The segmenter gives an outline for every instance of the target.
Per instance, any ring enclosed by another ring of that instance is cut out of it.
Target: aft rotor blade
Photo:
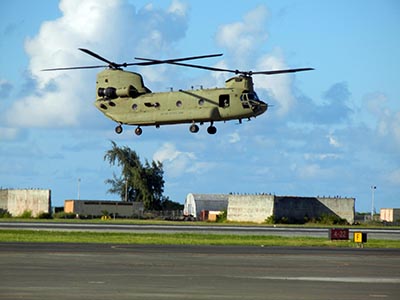
[[[80,50],[102,61],[107,63],[110,67],[119,68],[120,66],[121,65],[116,63],[108,60],[94,52],[90,50],[83,48],[77,48]]]
[[[136,58],[134,59],[148,61],[146,62],[140,63],[136,63],[126,64],[127,66],[132,65],[146,66],[148,65],[161,64],[165,63],[169,64],[179,62],[179,61],[192,60],[207,58],[214,57],[222,56],[223,54],[219,53],[221,54],[211,54],[207,55],[195,56],[180,58],[171,59],[163,60],[151,59],[135,57]]]
[[[295,69],[291,69],[277,70],[267,71],[263,71],[249,72],[252,74],[258,74],[271,75],[287,73],[292,73],[306,71],[314,70],[314,68],[299,68]]]

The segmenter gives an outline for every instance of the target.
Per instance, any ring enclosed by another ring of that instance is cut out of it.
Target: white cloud
[[[258,90],[264,90],[272,98],[271,100],[278,102],[276,113],[280,116],[286,115],[294,104],[295,100],[292,91],[292,75],[286,74],[281,74],[279,75],[275,75],[269,76],[259,75],[254,77],[255,88]],[[286,69],[287,67],[282,54],[279,49],[275,49],[274,54],[267,54],[261,57],[257,65],[260,70],[273,70]],[[267,101],[269,99],[263,99]]]
[[[190,165],[193,165],[196,160],[196,156],[190,152],[182,152],[177,150],[174,144],[170,143],[164,143],[162,147],[155,152],[153,156],[153,160],[162,162],[165,168],[165,173],[166,171],[167,176],[173,177],[177,177],[184,173],[189,172]]]
[[[400,169],[395,169],[397,170],[394,170],[389,173],[387,178],[389,182],[395,185],[400,187]]]
[[[95,108],[91,106],[95,96],[95,72],[88,70],[42,72],[41,69],[48,68],[65,67],[85,65],[102,65],[103,63],[77,50],[78,47],[88,48],[113,61],[140,56],[144,54],[158,57],[160,52],[171,51],[175,42],[184,36],[187,25],[186,12],[187,7],[179,1],[173,1],[170,7],[165,11],[151,7],[137,11],[134,6],[119,0],[102,1],[92,0],[61,0],[59,7],[62,14],[60,18],[43,23],[38,34],[26,41],[25,49],[30,58],[29,69],[36,83],[36,90],[26,97],[16,100],[5,113],[5,119],[8,126],[23,127],[31,127],[77,126],[91,114],[95,114]],[[166,68],[157,68],[157,76],[152,76],[149,80],[160,81],[165,76]],[[147,69],[150,75],[152,70]]]
[[[236,143],[240,142],[241,139],[239,133],[236,131],[228,135],[229,137],[229,143],[233,144]]]
[[[265,6],[261,5],[244,15],[243,20],[238,22],[227,24],[220,27],[216,35],[217,42],[221,47],[225,47],[233,57],[231,69],[241,69],[248,72],[253,67],[253,71],[272,70],[278,70],[287,68],[281,49],[277,48],[271,53],[266,53],[260,56],[258,60],[255,59],[265,43],[268,41],[268,35],[266,29],[266,24],[268,12]],[[267,101],[271,100],[278,103],[276,111],[277,115],[282,116],[286,115],[293,105],[295,100],[292,91],[292,75],[285,74],[269,76],[261,75],[254,76],[255,89],[260,91],[260,94],[265,93],[268,99],[262,99]]]
[[[219,27],[216,37],[217,42],[220,46],[228,49],[234,56],[237,63],[241,63],[245,62],[245,58],[249,57],[254,50],[267,40],[268,36],[265,29],[265,24],[268,13],[266,7],[261,5],[245,14],[242,21],[224,25]]]
[[[19,133],[19,130],[15,128],[8,128],[0,127],[0,141],[3,140],[12,140],[16,138]]]
[[[333,134],[331,133],[326,136],[328,138],[329,142],[330,145],[334,147],[338,148],[342,146],[340,142],[339,142],[337,137],[333,136]]]
[[[330,153],[319,153],[315,154],[311,153],[306,153],[305,152],[304,157],[306,160],[317,161],[322,161],[332,159],[336,160],[337,159],[340,157],[338,154]]]
[[[166,175],[171,178],[175,178],[187,174],[201,174],[209,171],[214,167],[214,163],[210,162],[206,162],[200,161],[196,155],[192,152],[186,152],[177,150],[175,144],[169,143],[164,143],[161,148],[156,151],[153,156],[153,160],[162,162],[165,169]]]
[[[7,98],[8,98],[11,93],[13,88],[12,84],[8,81],[0,78],[0,96],[2,99]]]
[[[181,2],[177,0],[173,0],[171,4],[168,9],[169,14],[170,13],[179,15],[184,16],[187,14],[188,7],[186,3]]]
[[[376,121],[376,127],[375,129],[379,137],[386,139],[389,143],[393,143],[395,147],[400,148],[400,112],[393,109],[389,108],[388,103],[388,99],[386,95],[382,93],[371,93],[366,96],[364,100],[366,103],[367,110],[375,117]]]

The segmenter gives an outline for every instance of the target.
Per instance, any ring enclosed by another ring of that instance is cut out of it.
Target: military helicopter
[[[214,54],[171,59],[162,60],[136,57],[141,62],[129,63],[115,63],[90,50],[83,48],[78,49],[104,62],[108,65],[99,65],[45,69],[41,71],[53,71],[100,68],[107,68],[98,73],[96,81],[96,95],[95,106],[108,118],[118,123],[115,129],[116,134],[121,134],[123,130],[122,125],[136,125],[135,134],[142,135],[142,126],[154,126],[158,128],[163,125],[168,125],[186,123],[190,124],[189,131],[196,134],[199,130],[198,124],[210,123],[207,132],[214,135],[217,131],[213,123],[219,121],[238,120],[241,124],[243,119],[255,118],[268,110],[268,104],[259,99],[253,85],[252,75],[272,75],[313,70],[313,68],[304,68],[253,72],[227,69],[184,63],[183,61],[223,56],[220,54]],[[233,73],[237,75],[225,81],[225,88],[196,89],[161,92],[152,92],[145,85],[142,76],[138,73],[122,70],[129,66],[148,66],[157,64],[168,64],[186,67],[203,69],[213,71]]]

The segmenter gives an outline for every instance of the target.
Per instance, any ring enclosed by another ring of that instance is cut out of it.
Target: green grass
[[[48,231],[21,230],[0,230],[0,242],[27,242],[50,243],[96,243],[119,244],[154,244],[177,245],[231,245],[254,246],[285,246],[308,247],[356,247],[355,243],[348,241],[331,241],[326,238],[302,237],[287,237],[271,236],[249,235],[231,235],[209,234],[176,233],[170,234],[148,233],[126,233],[104,232],[86,232]],[[364,247],[375,248],[400,248],[400,241],[394,240],[369,240]]]

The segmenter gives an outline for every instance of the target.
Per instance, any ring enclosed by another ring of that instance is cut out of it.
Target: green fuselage
[[[254,117],[267,111],[268,105],[259,100],[253,89],[252,77],[237,76],[227,80],[225,88],[183,90],[157,93],[153,93],[144,86],[141,74],[119,70],[106,70],[99,73],[97,80],[97,98],[95,102],[96,107],[109,118],[121,124],[135,125],[139,126],[187,123],[224,121]]]

